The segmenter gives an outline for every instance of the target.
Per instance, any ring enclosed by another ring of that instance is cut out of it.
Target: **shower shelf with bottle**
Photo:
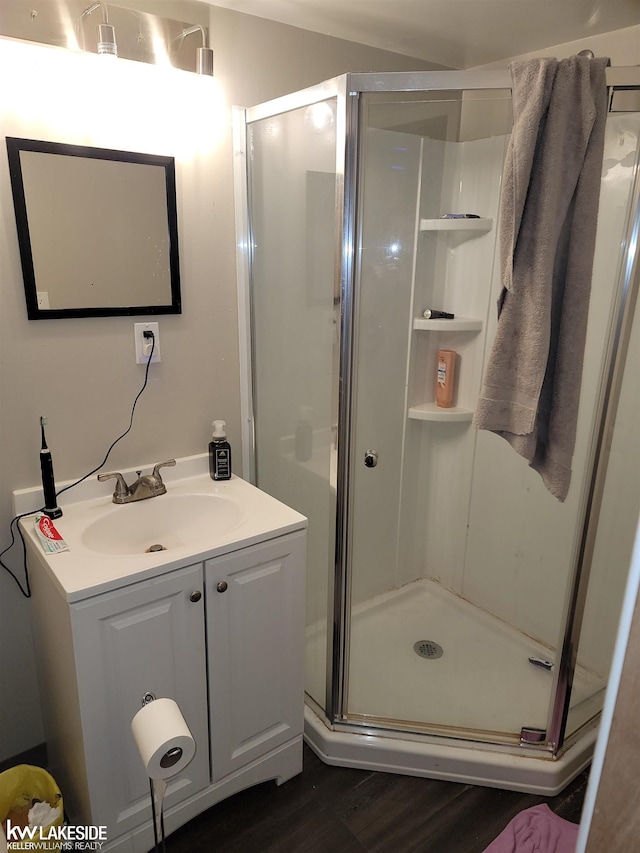
[[[437,422],[460,422],[471,421],[473,417],[473,410],[459,407],[442,408],[434,402],[410,407],[408,411],[408,419]]]
[[[459,240],[465,241],[471,238],[484,235],[493,230],[494,219],[490,217],[474,216],[464,217],[443,216],[436,218],[419,218],[419,233],[442,233],[458,238],[455,245],[460,245]],[[484,329],[484,321],[476,317],[456,316],[451,319],[426,319],[418,316],[413,320],[412,327],[414,331],[434,333],[438,336],[437,341],[450,334],[466,333],[471,337]],[[474,412],[472,407],[458,405],[446,408],[437,405],[435,399],[423,401],[419,400],[408,408],[407,417],[412,420],[435,422],[471,422]],[[469,390],[465,381],[465,390],[463,397],[469,397]]]
[[[481,331],[483,326],[483,321],[479,319],[463,317],[457,317],[453,319],[428,319],[418,318],[414,319],[413,326],[414,330],[445,332],[459,331],[462,332]]]
[[[479,232],[483,233],[491,230],[493,223],[492,218],[482,217],[475,217],[473,218],[426,218],[420,219],[420,231],[456,231]]]
[[[459,406],[454,406],[447,408],[440,407],[434,401],[408,407],[408,419],[436,422],[460,422],[471,421],[474,413],[472,409]],[[413,322],[413,329],[417,331],[424,331],[440,333],[463,332],[476,333],[482,330],[484,324],[482,320],[474,318],[459,317],[452,319],[432,319],[415,318]]]

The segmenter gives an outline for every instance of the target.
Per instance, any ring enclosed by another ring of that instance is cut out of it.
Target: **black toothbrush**
[[[52,458],[51,453],[47,446],[46,441],[44,428],[47,420],[45,416],[40,416],[42,444],[40,454],[40,460],[44,498],[45,505],[42,512],[50,518],[55,519],[61,517],[63,513],[61,508],[57,506],[56,497],[56,492]]]

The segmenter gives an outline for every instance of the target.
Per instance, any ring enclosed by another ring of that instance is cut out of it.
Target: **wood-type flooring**
[[[247,789],[215,805],[166,838],[164,853],[366,853],[481,853],[516,814],[525,809],[543,802],[567,821],[579,822],[588,779],[588,769],[579,775],[562,793],[552,798],[463,784],[357,769],[333,767],[324,763],[305,744],[303,772],[280,786],[267,782]],[[43,744],[12,761],[0,762],[0,771],[17,763],[32,763],[46,768],[46,751]]]
[[[267,782],[241,792],[217,804],[166,838],[166,853],[365,853],[481,853],[516,814],[525,809],[543,802],[564,819],[579,823],[589,772],[584,770],[559,796],[551,798],[464,784],[326,765],[305,745],[303,772],[280,786]]]

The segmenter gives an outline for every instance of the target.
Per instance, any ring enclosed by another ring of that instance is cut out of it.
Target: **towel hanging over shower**
[[[478,428],[493,431],[507,440],[541,476],[548,490],[563,502],[569,489],[576,429],[595,240],[607,106],[605,69],[610,61],[605,58],[572,57],[561,61],[549,58],[512,62],[514,125],[505,162],[499,225],[499,240],[502,283],[497,331],[484,378],[474,422]]]

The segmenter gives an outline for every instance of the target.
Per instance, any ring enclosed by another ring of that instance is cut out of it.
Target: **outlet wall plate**
[[[136,363],[141,364],[147,364],[149,359],[147,354],[147,340],[144,336],[144,331],[149,331],[153,332],[155,342],[152,363],[161,362],[161,356],[159,330],[159,326],[158,322],[147,322],[143,323],[134,323],[134,330]]]

